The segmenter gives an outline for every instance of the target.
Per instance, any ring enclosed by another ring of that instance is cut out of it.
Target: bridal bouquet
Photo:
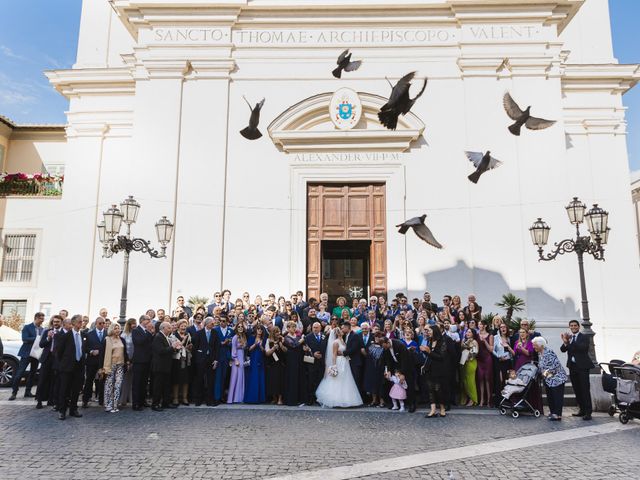
[[[334,366],[329,367],[328,371],[328,375],[332,377],[336,377],[338,374],[338,369],[336,365],[332,365]]]

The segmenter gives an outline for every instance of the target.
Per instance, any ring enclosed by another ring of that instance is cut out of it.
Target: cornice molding
[[[133,95],[135,92],[135,87],[131,73],[130,68],[126,67],[112,67],[110,68],[93,68],[58,70],[45,71],[44,73],[56,90],[67,98],[77,97],[83,95]]]
[[[594,134],[627,135],[625,116],[625,112],[626,108],[608,107],[563,107],[563,118],[566,133],[570,135],[590,135]]]
[[[564,92],[600,92],[604,91],[613,94],[624,94],[640,81],[640,65],[636,64],[566,64],[562,66],[562,86]]]
[[[544,25],[558,25],[558,33],[563,30],[580,8],[585,0],[478,0],[474,3],[467,0],[442,0],[438,3],[426,3],[422,0],[370,0],[363,2],[356,0],[318,0],[314,2],[290,0],[187,0],[180,2],[173,0],[108,0],[132,36],[137,40],[140,30],[163,26],[276,26],[289,27],[324,26],[334,28],[338,26],[369,25],[393,27],[403,25],[459,26],[468,23],[536,23]]]
[[[80,137],[131,137],[133,126],[133,112],[128,110],[114,110],[110,111],[96,110],[88,110],[79,112],[68,112],[67,115],[69,123],[67,127],[67,138]]]

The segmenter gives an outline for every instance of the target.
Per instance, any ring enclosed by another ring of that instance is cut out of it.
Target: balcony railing
[[[62,195],[64,177],[51,176],[39,174],[14,173],[12,174],[2,173],[0,176],[0,197],[17,196],[57,197]]]

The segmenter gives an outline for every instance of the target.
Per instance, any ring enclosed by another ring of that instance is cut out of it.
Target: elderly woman
[[[346,305],[346,298],[341,296],[337,298],[337,306],[333,308],[332,315],[336,316],[340,319],[342,319],[342,314],[345,309],[349,314],[349,309]],[[348,317],[347,320],[348,322]]]
[[[176,331],[171,334],[170,339],[174,339],[182,344],[182,347],[173,353],[171,376],[173,405],[177,406],[180,404],[188,406],[189,374],[189,367],[191,366],[192,346],[192,342],[191,337],[187,330],[188,326],[188,320],[182,319],[176,323]]]
[[[110,325],[108,332],[108,336],[104,338],[102,344],[101,355],[99,361],[101,367],[99,374],[105,377],[104,390],[104,407],[106,412],[115,413],[119,411],[118,408],[125,369],[129,359],[127,355],[125,340],[120,338],[121,328],[119,323],[115,322]]]
[[[555,352],[548,348],[546,340],[542,337],[537,337],[532,340],[534,350],[538,353],[539,361],[538,366],[541,374],[544,380],[550,412],[549,416],[549,420],[554,421],[560,421],[562,416],[562,412],[564,396],[564,385],[567,380],[567,375]]]

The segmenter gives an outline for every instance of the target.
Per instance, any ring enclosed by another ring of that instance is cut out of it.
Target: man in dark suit
[[[62,317],[58,315],[53,315],[50,321],[50,327],[43,332],[39,345],[43,350],[40,359],[40,367],[38,377],[38,383],[36,393],[37,409],[43,408],[43,402],[46,401],[49,406],[54,405],[57,397],[57,389],[54,388],[55,382],[55,372],[54,367],[57,345],[55,341],[55,337],[60,330],[62,325]]]
[[[23,343],[18,353],[20,359],[12,385],[12,393],[8,400],[15,400],[18,392],[20,383],[28,366],[30,369],[26,382],[24,398],[33,397],[31,391],[36,372],[37,372],[39,361],[30,356],[31,350],[37,337],[43,333],[43,329],[42,324],[44,320],[44,313],[39,312],[35,314],[33,323],[28,324],[24,326],[21,333]]]
[[[362,338],[356,333],[351,331],[351,325],[347,322],[343,322],[341,325],[341,329],[343,333],[343,337],[346,347],[342,356],[349,357],[349,363],[352,374],[359,391],[362,392],[362,377],[363,361],[362,350],[364,346],[362,342]]]
[[[430,292],[425,292],[424,291],[422,304],[425,308],[434,312],[438,312],[439,310],[438,305],[435,303],[431,301],[431,296]]]
[[[365,391],[367,384],[371,382],[370,378],[375,378],[376,374],[376,363],[369,353],[368,347],[374,342],[374,336],[371,332],[371,328],[376,325],[375,317],[373,323],[365,322],[361,324],[361,331],[360,336],[362,340],[362,347],[363,367],[362,371],[363,379],[363,393],[374,393],[377,395],[378,392],[367,392]],[[373,310],[369,310],[368,316],[375,316]],[[367,401],[363,396],[363,401]]]
[[[219,338],[213,329],[214,321],[212,317],[207,317],[204,328],[199,330],[192,338],[192,351],[194,355],[195,373],[193,385],[193,400],[197,407],[201,405],[204,398],[207,406],[214,406],[213,392],[214,388],[214,372],[218,365],[218,357],[220,346]]]
[[[216,307],[220,307],[223,310],[224,306],[222,302],[222,294],[219,292],[215,292],[213,297],[213,301],[211,304],[207,305],[207,315],[209,316],[213,316],[214,310]]]
[[[165,408],[177,408],[171,402],[170,398],[171,384],[171,372],[173,353],[181,347],[181,343],[176,341],[172,343],[168,337],[172,333],[172,328],[170,322],[163,322],[160,327],[160,332],[153,337],[152,348],[152,358],[151,369],[154,377],[152,411],[161,411]]]
[[[375,320],[373,324],[371,324],[368,322],[364,322],[361,326],[361,331],[360,336],[362,340],[363,350],[362,354],[366,356],[366,352],[368,348],[374,341],[374,337],[371,333],[371,329],[375,324]]]
[[[222,400],[223,394],[225,389],[228,384],[230,371],[229,363],[231,359],[231,343],[234,333],[232,329],[228,324],[228,319],[225,315],[220,318],[220,325],[212,329],[217,336],[220,343],[217,360],[218,360],[218,365],[215,371],[214,394],[214,405],[218,405]]]
[[[57,405],[60,420],[64,420],[68,409],[70,417],[83,417],[78,411],[77,402],[84,378],[84,356],[83,339],[80,331],[82,327],[82,315],[76,314],[69,320],[65,319],[62,330],[53,339],[58,344],[56,353],[58,362],[59,382],[59,395]]]
[[[132,341],[134,346],[133,361],[132,390],[132,409],[138,411],[149,406],[146,402],[147,390],[147,386],[149,382],[149,377],[152,354],[153,333],[155,329],[148,315],[141,315],[139,322],[139,326],[132,330]]]
[[[385,350],[383,357],[383,362],[388,373],[393,375],[397,369],[404,374],[407,384],[407,397],[406,402],[411,413],[415,412],[416,406],[415,383],[415,361],[413,355],[402,341],[394,339],[390,339],[380,333],[376,340]]]
[[[101,355],[103,346],[102,342],[106,336],[105,320],[101,315],[95,319],[95,328],[89,331],[86,335],[84,344],[85,346],[85,382],[83,390],[82,404],[82,408],[87,408],[88,403],[92,397],[94,384],[97,372],[102,367],[99,364],[99,359]],[[100,379],[97,383],[99,405],[103,405],[104,395],[104,380]]]
[[[324,376],[326,345],[327,342],[325,336],[321,332],[321,324],[316,321],[311,326],[312,331],[305,338],[304,351],[314,359],[313,363],[305,362],[307,392],[306,401],[307,405],[312,405],[316,402],[315,393]]]
[[[307,306],[304,308],[303,313],[300,319],[304,322],[303,323],[308,319],[310,311],[312,310],[317,313],[318,304],[317,300],[315,298],[311,297],[308,302]],[[308,324],[312,324],[315,320],[312,321]]]
[[[187,328],[187,332],[192,338],[192,340],[201,329],[202,331],[203,325],[203,317],[201,313],[196,313],[193,318],[193,324],[191,325]]]
[[[182,308],[183,311],[187,314],[187,318],[192,318],[193,314],[192,308],[185,304],[185,300],[183,296],[178,296],[177,299],[177,305],[176,310],[175,308],[173,312],[174,314],[173,316],[177,316],[175,313],[178,308]],[[163,321],[165,319],[159,319],[159,321]]]
[[[317,314],[315,308],[310,308],[307,310],[307,314],[306,318],[302,318],[301,320],[303,327],[303,335],[311,332],[311,328],[313,324],[318,321]]]
[[[567,366],[569,369],[571,382],[575,393],[579,409],[577,413],[571,414],[574,416],[582,416],[584,420],[591,420],[592,416],[592,407],[590,391],[590,383],[589,372],[594,366],[589,356],[589,342],[588,337],[580,332],[580,324],[576,319],[569,322],[570,333],[563,333],[561,336],[563,343],[560,348],[562,352],[567,352]]]

